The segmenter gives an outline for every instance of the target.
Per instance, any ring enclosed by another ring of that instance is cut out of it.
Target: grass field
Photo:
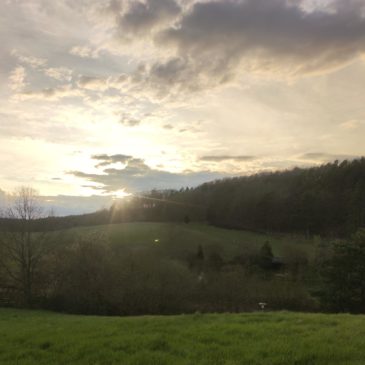
[[[187,252],[196,252],[197,247],[200,245],[208,251],[213,250],[220,253],[228,259],[234,256],[242,253],[260,248],[267,241],[269,241],[273,249],[275,255],[281,256],[289,252],[303,252],[310,256],[314,253],[315,246],[318,242],[318,238],[312,239],[305,239],[304,237],[292,235],[266,234],[237,230],[232,230],[219,228],[203,224],[151,223],[125,223],[119,224],[89,227],[84,227],[70,230],[73,232],[90,232],[105,233],[112,243],[136,247],[149,247],[153,246],[171,256],[183,257]]]
[[[283,312],[271,313],[191,315],[145,317],[103,317],[67,315],[46,312],[0,309],[0,365],[52,365],[65,364],[109,365],[240,365],[363,365],[365,360],[365,316],[310,314],[301,314]]]

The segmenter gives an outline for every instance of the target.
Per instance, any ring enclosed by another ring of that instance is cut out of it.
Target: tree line
[[[257,175],[220,181],[198,187],[195,191],[203,195],[207,206],[207,218],[210,223],[222,226],[266,231],[295,232],[307,234],[321,234],[335,237],[350,235],[365,225],[365,158],[357,160],[330,163],[322,166],[305,169],[298,168],[288,171]]]
[[[318,234],[334,237],[349,236],[365,225],[365,158],[355,160],[329,163],[318,167],[306,168],[296,168],[286,171],[263,173],[245,177],[228,178],[207,183],[191,189],[152,191],[141,197],[132,198],[128,203],[116,204],[110,209],[109,218],[112,222],[130,221],[182,221],[185,216],[194,221],[204,221],[220,227],[269,232],[289,232],[310,235]]]
[[[224,179],[203,184],[195,188],[183,188],[179,190],[155,190],[133,195],[113,204],[110,208],[93,213],[75,216],[59,217],[49,217],[32,221],[35,230],[56,230],[78,226],[140,221],[199,221],[222,227],[267,232],[287,232],[311,235],[317,234],[335,237],[349,236],[365,225],[365,157],[358,160],[329,163],[318,167],[308,168],[296,168],[291,170]],[[0,220],[0,229],[11,226],[15,221],[9,218]]]

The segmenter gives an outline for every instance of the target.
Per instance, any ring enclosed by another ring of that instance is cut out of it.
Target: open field
[[[254,365],[363,365],[365,356],[365,316],[309,314],[283,312],[273,313],[190,315],[170,316],[116,317],[77,316],[46,312],[0,309],[0,365],[38,365],[69,364],[106,365],[110,364],[137,365],[241,365],[245,364]]]
[[[142,248],[154,246],[158,249],[170,256],[181,257],[190,252],[195,252],[199,244],[207,251],[214,251],[218,252],[228,259],[234,256],[260,248],[267,241],[271,244],[274,254],[279,256],[284,255],[289,252],[302,252],[306,254],[310,257],[314,252],[315,247],[319,240],[318,238],[310,239],[306,239],[302,236],[278,234],[268,234],[219,228],[205,224],[149,223],[124,223],[117,224],[77,228],[68,231],[77,233],[90,232],[105,233],[113,244],[122,244],[131,247],[137,247]]]

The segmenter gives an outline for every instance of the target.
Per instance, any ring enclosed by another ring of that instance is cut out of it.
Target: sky
[[[87,212],[108,206],[116,197],[148,190],[192,186],[220,178],[322,164],[330,161],[356,158],[365,154],[365,0],[78,0],[0,0],[0,202],[19,185],[32,186],[58,214]]]

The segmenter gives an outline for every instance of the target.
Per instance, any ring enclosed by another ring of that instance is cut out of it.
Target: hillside
[[[315,311],[320,308],[314,292],[318,286],[317,266],[318,254],[326,246],[326,242],[317,237],[306,239],[300,235],[266,234],[219,228],[205,224],[141,222],[82,227],[51,232],[43,238],[46,247],[51,247],[39,264],[32,283],[34,305],[39,308],[79,314],[117,315],[172,314],[203,312],[235,312],[256,310],[260,301],[268,302],[270,310],[286,310]],[[19,306],[23,305],[22,287],[18,286],[4,270],[1,274],[4,291],[0,293],[0,300],[3,304]],[[36,232],[32,239],[36,242],[41,236]]]
[[[110,365],[237,365],[241,364],[260,365],[282,365],[305,364],[328,365],[361,365],[365,356],[365,316],[309,314],[283,312],[272,313],[189,315],[172,316],[112,317],[81,316],[58,314],[46,312],[0,309],[0,364],[5,365],[58,365],[62,364],[85,365],[95,364]]]
[[[272,247],[275,255],[282,256],[295,252],[298,254],[302,253],[311,257],[316,247],[322,240],[318,237],[307,239],[301,235],[279,234],[267,234],[231,229],[220,228],[204,224],[198,224],[143,222],[137,222],[133,223],[128,223],[83,227],[64,231],[64,233],[89,234],[98,234],[105,235],[113,245],[122,245],[126,248],[150,249],[152,247],[162,254],[166,254],[174,258],[185,258],[187,254],[195,252],[200,245],[207,253],[212,252],[218,252],[228,260],[239,254],[256,252],[268,241]]]
[[[308,235],[318,234],[332,237],[349,236],[365,225],[365,157],[357,160],[330,163],[325,165],[309,168],[295,168],[290,170],[262,173],[249,176],[243,176],[218,180],[206,183],[191,189],[152,191],[142,197],[138,195],[114,205],[110,211],[110,221],[115,222],[148,221],[171,221],[182,222],[184,217],[194,221],[206,221],[215,226],[255,231],[297,233]]]

